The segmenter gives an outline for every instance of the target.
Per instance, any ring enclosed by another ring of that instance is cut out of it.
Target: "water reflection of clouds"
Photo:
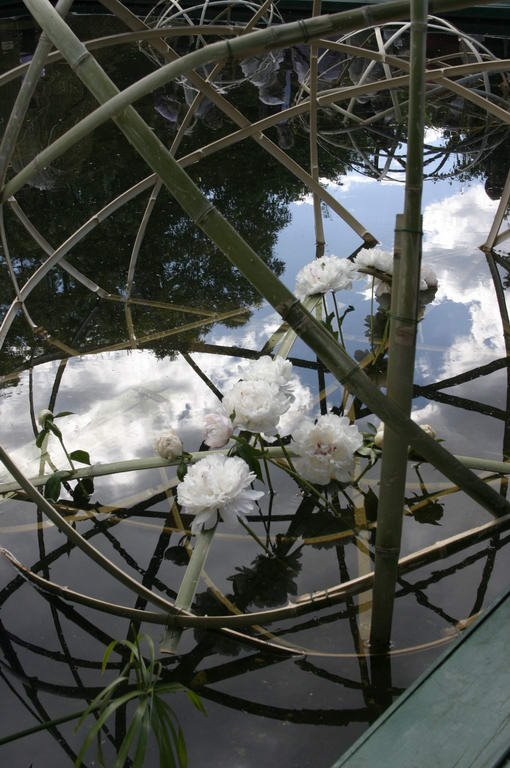
[[[154,455],[153,440],[168,427],[177,428],[186,451],[198,450],[202,441],[203,421],[206,412],[215,408],[218,402],[215,394],[180,355],[173,359],[157,359],[149,350],[105,353],[100,358],[86,357],[72,359],[68,362],[60,387],[56,410],[70,410],[74,412],[58,422],[69,450],[88,450],[94,463],[105,463]],[[6,446],[23,470],[31,474],[37,474],[39,453],[35,446],[29,422],[28,376],[23,376],[16,389],[17,405],[16,416],[12,408],[12,398],[5,398],[0,405],[0,419],[10,427]],[[230,356],[198,353],[193,355],[193,360],[220,390],[224,390],[241,377],[245,362]],[[293,383],[294,403],[282,420],[282,432],[292,429],[294,424],[311,406],[311,392],[296,376]],[[47,405],[57,368],[53,363],[37,368],[35,373],[36,413]],[[60,469],[66,467],[65,458],[52,438],[50,452]],[[133,474],[115,476],[115,486],[135,483]],[[256,331],[250,331],[253,342],[257,337]],[[2,471],[0,477],[6,481],[9,477]],[[225,335],[221,341],[229,343]]]

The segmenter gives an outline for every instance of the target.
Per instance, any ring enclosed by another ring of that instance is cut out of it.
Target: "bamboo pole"
[[[196,538],[192,553],[178,592],[175,603],[176,608],[187,610],[191,607],[192,602],[196,592],[216,528],[216,525],[214,528],[199,532]],[[177,649],[182,633],[182,629],[178,628],[172,628],[168,626],[159,647],[160,652],[167,653],[175,653]]]
[[[3,184],[5,175],[31,99],[36,89],[47,57],[52,47],[51,40],[43,33],[39,40],[23,80],[21,86],[10,114],[0,144],[0,188]],[[71,8],[73,0],[59,0],[54,10],[64,18]]]
[[[397,216],[395,236],[394,269],[391,300],[387,384],[388,398],[397,404],[409,416],[412,406],[419,285],[420,280],[422,227],[421,208],[423,177],[423,145],[425,102],[425,81],[424,76],[426,56],[427,0],[411,0],[411,51],[406,180],[404,214]],[[388,648],[390,640],[395,588],[400,550],[407,465],[408,446],[388,421],[385,426],[375,551],[375,571],[370,642],[372,647],[379,649]]]
[[[78,467],[74,471],[68,470],[62,478],[68,481],[87,477],[91,478],[107,476],[128,472],[148,470],[180,465],[181,459],[169,461],[155,456],[94,465]],[[510,463],[502,461],[461,455],[452,456],[467,468],[503,475],[510,475]],[[292,458],[296,455],[290,448],[285,448],[285,454],[279,446],[265,447],[265,455],[268,460],[284,459],[287,454]],[[0,482],[0,496],[18,491],[22,488],[17,481]],[[44,486],[52,474],[38,475],[29,478],[29,482],[35,487]],[[190,463],[195,462],[206,456],[211,455],[211,451],[198,451],[190,454]],[[286,352],[280,356],[287,357]]]
[[[432,463],[480,504],[495,514],[502,514],[510,509],[510,504],[458,462],[439,444],[430,438],[395,404],[386,398],[354,361],[349,357],[323,325],[313,318],[201,192],[129,103],[130,99],[141,96],[148,83],[155,85],[164,70],[163,82],[170,71],[173,77],[181,68],[185,71],[199,62],[233,55],[232,46],[239,44],[236,54],[245,55],[262,40],[273,48],[294,42],[306,35],[308,26],[310,34],[323,34],[335,29],[340,16],[322,17],[280,27],[265,37],[266,31],[251,33],[236,40],[212,44],[207,52],[199,50],[147,77],[121,94],[92,56],[45,0],[24,0],[36,19],[62,51],[71,66],[99,101],[104,102],[94,114],[114,116],[115,122],[151,168],[160,175],[171,193],[195,222],[311,348],[342,384],[349,382],[349,388],[385,422],[391,422],[393,429],[421,455]],[[401,12],[406,5],[399,2],[385,4],[385,9]],[[365,15],[349,11],[340,21],[353,17],[359,21]],[[377,18],[381,15],[380,5],[373,8]]]

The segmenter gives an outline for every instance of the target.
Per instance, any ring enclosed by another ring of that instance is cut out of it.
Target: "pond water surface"
[[[282,323],[274,311],[191,223],[165,191],[158,197],[135,272],[129,312],[124,302],[130,253],[149,194],[146,190],[90,232],[68,255],[69,262],[101,287],[93,293],[67,270],[52,269],[31,295],[28,307],[38,327],[32,332],[20,313],[9,330],[1,355],[0,421],[3,445],[29,477],[39,474],[36,416],[42,408],[72,412],[58,421],[69,451],[87,450],[94,464],[153,456],[153,440],[168,427],[177,428],[187,452],[201,449],[204,417]],[[280,764],[289,768],[328,767],[507,584],[509,534],[505,532],[424,566],[398,579],[391,649],[388,655],[371,656],[367,644],[370,608],[369,592],[246,633],[294,648],[295,653],[274,653],[218,633],[186,630],[177,655],[163,658],[164,677],[192,688],[201,696],[207,715],[198,712],[182,692],[169,699],[184,729],[190,766],[229,765],[238,768]],[[497,208],[497,189],[507,157],[505,132],[490,123],[480,139],[481,119],[469,112],[461,129],[463,105],[448,110],[444,102],[431,108],[426,138],[431,159],[423,197],[423,261],[437,273],[438,288],[424,299],[417,346],[413,419],[430,425],[451,453],[502,461],[508,457],[508,373],[502,313],[496,288],[507,291],[509,258],[503,243],[493,278],[481,249]],[[279,607],[301,595],[338,584],[372,570],[379,462],[353,487],[328,489],[329,508],[321,508],[276,466],[270,469],[274,493],[267,491],[249,522],[267,549],[263,550],[241,527],[218,530],[193,607],[201,615]],[[0,564],[0,689],[2,736],[81,710],[120,669],[121,657],[113,652],[103,676],[99,667],[109,641],[128,637],[129,622],[40,593],[2,560]],[[175,511],[171,466],[96,478],[91,499],[78,506],[64,488],[58,506],[83,534],[113,561],[150,588],[174,600],[184,569],[183,533],[190,521]],[[291,289],[297,273],[316,253],[312,197],[257,144],[242,142],[192,165],[191,176]],[[143,163],[112,126],[104,126],[26,184],[15,197],[52,248],[113,198],[148,174]],[[403,207],[402,161],[406,139],[400,126],[384,137],[337,142],[328,113],[320,146],[321,183],[390,251],[396,215]],[[143,608],[145,604],[91,563],[25,497],[5,495],[0,504],[1,544],[26,566],[53,582],[113,602]],[[427,464],[409,461],[402,554],[408,554],[492,519]],[[12,163],[17,172],[36,152],[91,109],[92,99],[61,63],[47,66]],[[338,292],[343,337],[347,351],[361,361],[383,336],[388,305],[373,295],[370,280],[360,276],[350,291]],[[343,391],[300,340],[291,349],[295,378],[287,431],[305,415],[343,406]],[[84,737],[73,721],[1,746],[2,761],[29,768],[71,766]],[[228,93],[253,121],[280,108],[287,83],[299,94],[300,50],[275,65],[278,75],[257,86],[247,80]],[[170,143],[181,108],[178,89],[157,93],[139,104],[140,111],[160,136]],[[9,207],[5,224],[18,280],[23,284],[43,256]],[[151,70],[154,64],[133,46],[97,56],[120,88]],[[29,21],[1,22],[5,72],[34,48]],[[326,254],[346,257],[361,247],[360,238],[333,212],[324,213]],[[181,155],[222,136],[227,122],[205,107],[184,138]],[[301,118],[269,134],[296,159],[304,163],[309,149],[306,129]],[[85,38],[120,28],[106,17],[76,17],[72,23]],[[102,736],[107,766],[127,724],[121,714],[110,721]],[[350,401],[360,429],[368,432],[380,422],[359,403]],[[4,126],[16,89],[16,80],[3,87],[2,118]],[[1,304],[5,311],[13,297],[3,258]],[[385,354],[371,368],[371,376],[384,388]],[[372,178],[392,151],[397,158],[384,178]],[[66,466],[55,440],[48,446],[55,466]],[[141,629],[159,642],[161,629],[145,623]],[[489,481],[506,495],[506,482],[498,477]],[[441,150],[449,140],[463,151]],[[146,765],[158,764],[153,747]],[[92,750],[85,764],[98,764]]]

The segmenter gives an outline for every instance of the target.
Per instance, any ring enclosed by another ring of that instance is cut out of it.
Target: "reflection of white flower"
[[[420,282],[420,290],[423,291],[438,286],[438,281],[437,276],[433,269],[427,265],[422,265],[421,269]]]
[[[263,380],[267,382],[273,382],[286,391],[291,387],[290,382],[293,372],[291,362],[281,357],[271,358],[268,354],[251,362],[241,373],[243,380]]]
[[[377,431],[374,437],[374,445],[377,447],[382,448],[384,441],[384,422],[381,422],[378,426]],[[436,434],[432,427],[428,424],[419,424],[420,428],[424,431],[426,435],[434,439],[436,438]]]
[[[209,529],[215,526],[219,517],[226,522],[235,522],[253,510],[255,501],[265,494],[261,491],[253,491],[249,485],[255,480],[255,476],[245,461],[238,457],[227,457],[220,454],[212,454],[192,465],[177,489],[177,498],[185,513],[196,516],[191,527],[192,532],[196,533],[203,529]]]
[[[160,436],[155,442],[154,446],[157,453],[164,459],[171,460],[182,455],[183,451],[182,441],[173,429],[169,429],[165,434]]]
[[[288,410],[291,399],[276,383],[259,380],[244,380],[236,383],[225,393],[222,403],[226,412],[231,418],[235,426],[254,432],[263,432],[269,435],[275,434],[280,416]]]
[[[225,447],[233,432],[233,426],[231,420],[225,411],[222,409],[215,412],[207,414],[204,419],[204,441],[209,447],[215,449]]]
[[[295,293],[298,298],[302,299],[310,295],[351,288],[356,269],[351,261],[333,256],[324,256],[305,265],[298,273],[296,279]]]
[[[292,449],[298,456],[293,462],[296,469],[305,479],[313,483],[326,484],[334,479],[344,482],[349,482],[354,463],[353,454],[363,443],[363,438],[356,425],[350,425],[347,417],[340,417],[333,414],[319,416],[316,423],[309,419],[304,419],[295,431],[293,437]]]
[[[357,270],[369,268],[376,269],[389,275],[393,274],[393,254],[378,248],[374,248],[372,249],[361,249],[355,259],[354,263]]]
[[[357,270],[366,269],[373,269],[384,273],[390,277],[393,275],[393,255],[390,253],[377,248],[372,249],[362,249],[358,254],[354,262],[355,266]],[[422,265],[421,268],[419,291],[425,291],[438,286],[438,282],[436,274],[429,265]],[[383,279],[374,278],[375,295],[378,297],[391,293],[391,282]]]

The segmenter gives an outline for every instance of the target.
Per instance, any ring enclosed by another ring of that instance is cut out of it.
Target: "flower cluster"
[[[244,460],[238,457],[229,457],[219,454],[211,454],[190,467],[187,473],[177,489],[177,498],[185,513],[195,516],[191,528],[193,534],[214,527],[219,519],[232,523],[253,511],[255,502],[263,496],[264,492],[251,489],[251,484],[256,478]]]
[[[347,259],[343,259],[333,256],[324,256],[305,265],[298,273],[296,278],[295,293],[298,298],[303,299],[307,296],[345,289],[351,289],[353,280],[356,276],[356,266]]]
[[[347,482],[351,479],[351,475],[354,464],[354,453],[363,445],[363,438],[356,425],[351,425],[346,417],[340,417],[330,413],[319,417],[315,422],[310,419],[305,419],[295,431],[293,436],[292,449],[298,456],[293,462],[296,469],[305,479],[311,482],[323,485],[335,479],[341,482]]]
[[[225,394],[221,406],[214,412],[206,415],[204,441],[210,448],[221,448],[226,444],[232,435],[235,427],[252,432],[273,435],[277,433],[280,417],[288,410],[293,399],[291,378],[293,374],[291,362],[280,358],[273,359],[267,355],[252,362],[242,372],[243,378],[232,386]]]

